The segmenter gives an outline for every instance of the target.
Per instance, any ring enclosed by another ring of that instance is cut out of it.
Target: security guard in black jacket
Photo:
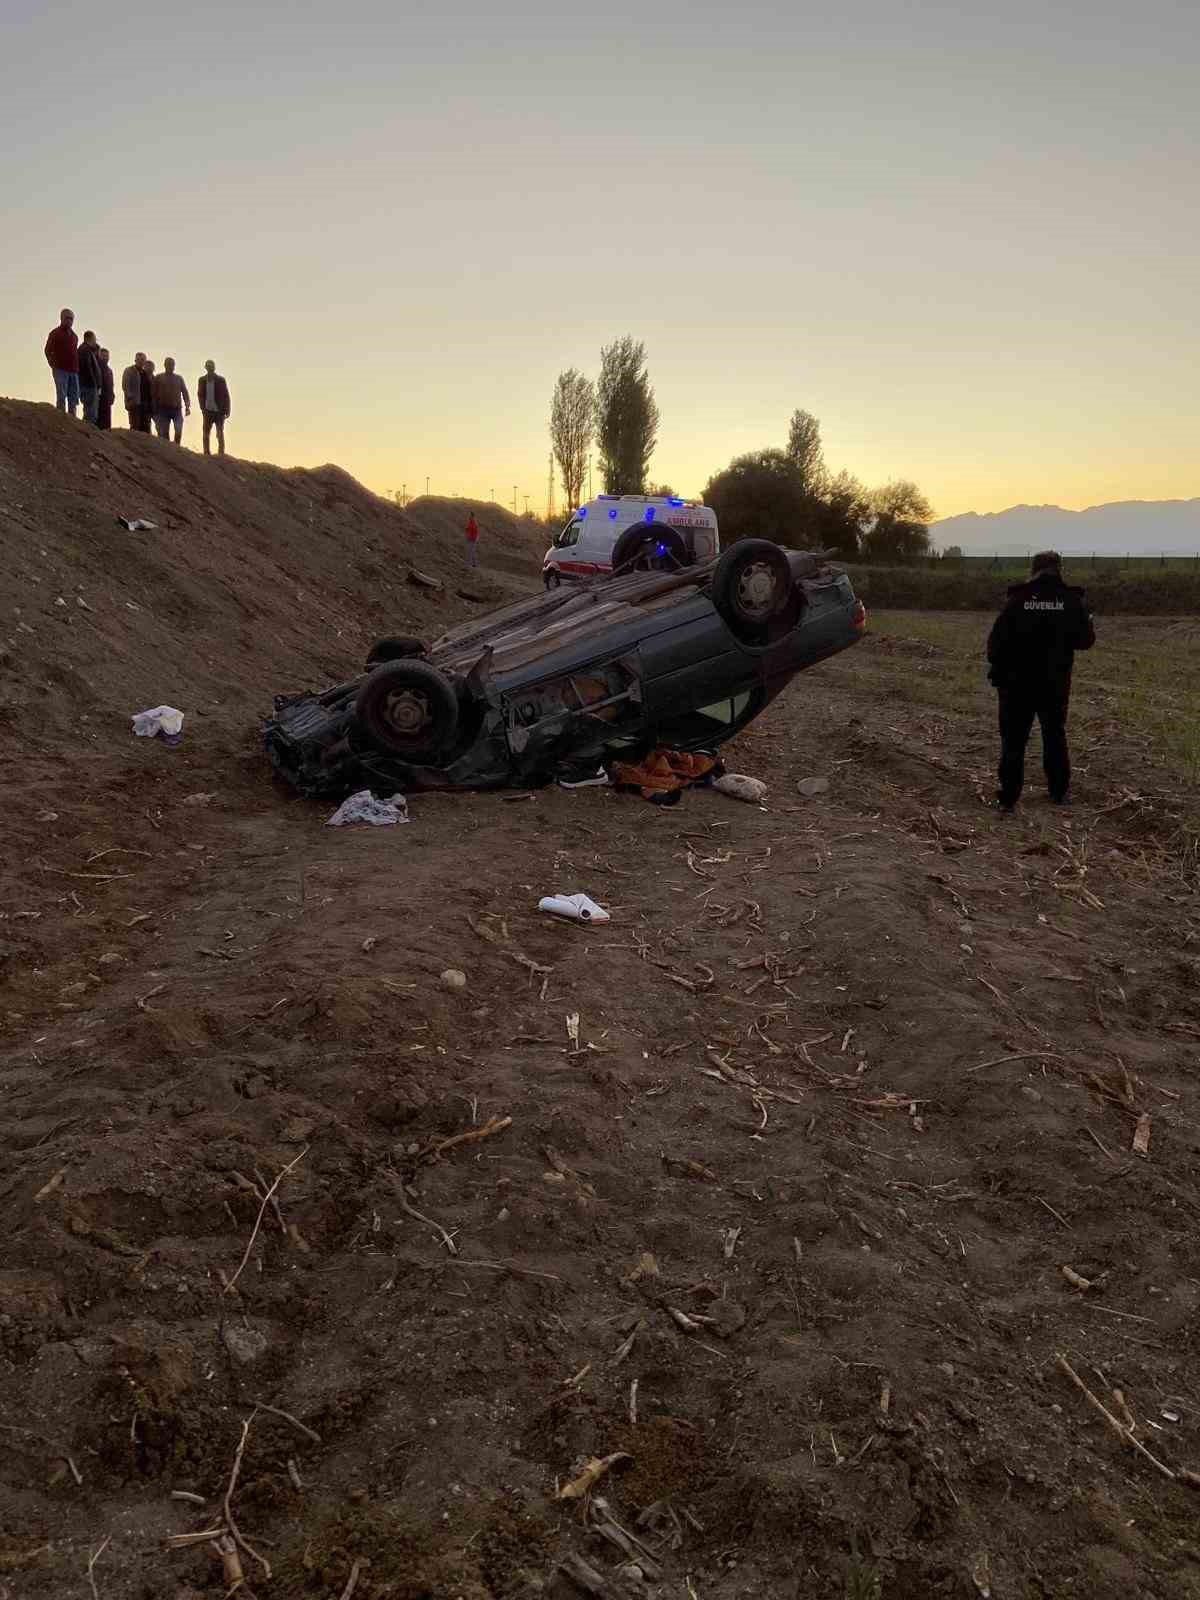
[[[1051,800],[1058,805],[1068,803],[1071,778],[1066,727],[1075,650],[1089,650],[1096,640],[1083,589],[1064,584],[1060,555],[1050,550],[1033,556],[1030,581],[1010,587],[1007,604],[993,625],[988,642],[989,681],[998,689],[1001,748],[998,801],[1001,811],[1012,812],[1023,790],[1025,752],[1035,715],[1041,725],[1044,767]]]

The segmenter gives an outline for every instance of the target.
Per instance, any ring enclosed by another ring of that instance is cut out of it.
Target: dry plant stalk
[[[288,1422],[318,1445],[322,1443],[321,1436],[290,1413],[270,1404],[259,1400],[254,1402],[255,1408],[279,1417]]]
[[[611,1470],[616,1464],[633,1459],[627,1452],[616,1452],[606,1457],[589,1459],[579,1476],[563,1487],[556,1496],[560,1500],[574,1500],[581,1499],[591,1491],[597,1482]]]
[[[1169,1480],[1174,1481],[1177,1475],[1146,1449],[1131,1433],[1101,1402],[1077,1374],[1063,1353],[1057,1352],[1055,1363],[1079,1390],[1121,1441],[1141,1455],[1161,1474]]]
[[[267,1579],[271,1578],[271,1568],[269,1562],[252,1547],[241,1533],[234,1519],[231,1506],[232,1498],[240,1471],[244,1451],[254,1413],[243,1421],[241,1438],[238,1445],[228,1486],[225,1492],[223,1503],[223,1509],[229,1533],[237,1544],[261,1566]]]
[[[109,1535],[91,1556],[88,1562],[87,1571],[87,1577],[92,1594],[94,1600],[99,1600],[98,1592],[95,1581],[94,1570],[97,1561],[111,1542],[111,1535]]]
[[[242,1259],[237,1269],[225,1287],[224,1293],[230,1293],[248,1262],[268,1204],[282,1181],[306,1155],[310,1147],[306,1146],[294,1160],[283,1168],[262,1200],[256,1220]]]
[[[223,1581],[230,1586],[227,1593],[231,1594],[245,1583],[244,1573],[236,1544],[228,1534],[224,1534],[213,1542],[213,1549],[221,1557],[223,1572]]]
[[[1069,1265],[1063,1265],[1060,1270],[1068,1282],[1076,1289],[1082,1292],[1090,1290],[1093,1286],[1093,1282],[1074,1271]]]
[[[431,1158],[436,1159],[449,1149],[466,1144],[478,1142],[501,1132],[513,1125],[511,1115],[500,1118],[491,1118],[483,1127],[454,1136],[439,1142],[430,1152]]]

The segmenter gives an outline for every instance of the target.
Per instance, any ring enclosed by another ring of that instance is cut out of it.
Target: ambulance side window
[[[581,529],[580,519],[574,519],[555,539],[556,548],[569,548],[578,543]]]

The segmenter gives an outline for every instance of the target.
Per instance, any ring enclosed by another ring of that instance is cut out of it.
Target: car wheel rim
[[[433,721],[428,697],[416,690],[410,688],[393,692],[386,697],[383,708],[385,720],[398,733],[406,737],[413,737],[425,729]]]
[[[770,615],[777,601],[778,587],[776,574],[767,562],[755,561],[747,564],[738,575],[736,589],[738,608],[747,617],[756,619]]]

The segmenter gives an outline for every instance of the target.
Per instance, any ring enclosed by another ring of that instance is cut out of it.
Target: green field
[[[855,564],[848,566],[857,593],[870,608],[947,611],[1000,609],[1009,585],[1028,575],[1028,563],[1019,560],[999,569],[988,560],[962,560],[927,565],[884,567]],[[1157,563],[1126,566],[1114,561],[1096,565],[1085,559],[1064,562],[1066,581],[1085,586],[1096,615],[1200,616],[1200,564],[1190,558],[1163,567]]]
[[[1135,772],[1139,750],[1164,769],[1154,779],[1179,785],[1183,793],[1200,783],[1200,616],[1181,621],[1123,617],[1097,622],[1097,647],[1078,658],[1073,693],[1073,726],[1084,740],[1106,741]],[[986,681],[985,648],[990,623],[984,616],[914,610],[877,609],[869,612],[870,634],[881,648],[853,653],[857,672],[878,680],[878,693],[899,693],[908,701],[979,720],[981,731],[990,730],[995,718],[995,694]],[[927,646],[925,655],[913,651],[914,644]]]

